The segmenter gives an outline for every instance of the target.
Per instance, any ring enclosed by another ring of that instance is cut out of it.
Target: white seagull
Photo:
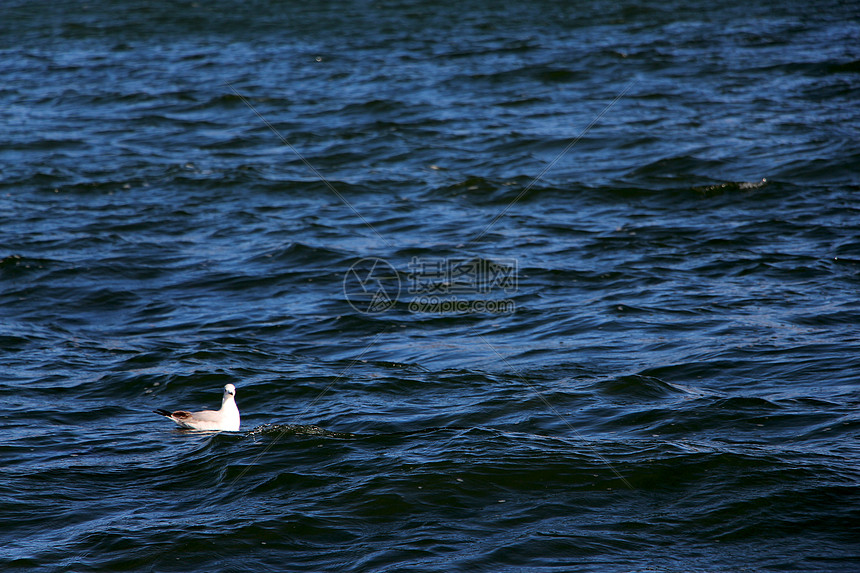
[[[172,420],[182,428],[209,431],[238,431],[240,427],[240,414],[235,401],[236,387],[232,384],[225,385],[220,411],[207,410],[192,412],[182,410],[172,411],[157,409],[153,411]]]

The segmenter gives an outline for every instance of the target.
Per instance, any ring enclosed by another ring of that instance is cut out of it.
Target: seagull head
[[[234,396],[235,396],[236,392],[236,387],[232,384],[226,384],[224,387],[225,398],[227,395]]]

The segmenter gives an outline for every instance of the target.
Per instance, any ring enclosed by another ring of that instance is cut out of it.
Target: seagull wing
[[[222,412],[210,410],[205,410],[196,412],[192,412],[181,410],[171,412],[163,409],[159,409],[154,412],[169,418],[181,427],[189,429],[202,430],[220,430],[224,421],[224,416]]]

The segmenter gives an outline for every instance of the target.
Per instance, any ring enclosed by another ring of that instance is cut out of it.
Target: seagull
[[[173,412],[162,409],[153,410],[153,412],[169,418],[181,427],[187,429],[210,431],[238,431],[240,427],[240,414],[235,401],[236,387],[232,384],[225,385],[220,411],[206,410],[194,412],[179,410]]]

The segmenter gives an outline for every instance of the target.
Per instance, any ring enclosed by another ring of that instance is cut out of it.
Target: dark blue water
[[[785,2],[775,6],[725,0],[694,8],[679,2],[99,2],[14,2],[0,6],[0,546],[2,571],[598,571],[857,571],[860,566],[860,9],[850,2]],[[236,384],[243,425],[239,433],[198,434],[179,431],[152,408],[215,408],[226,383]]]

